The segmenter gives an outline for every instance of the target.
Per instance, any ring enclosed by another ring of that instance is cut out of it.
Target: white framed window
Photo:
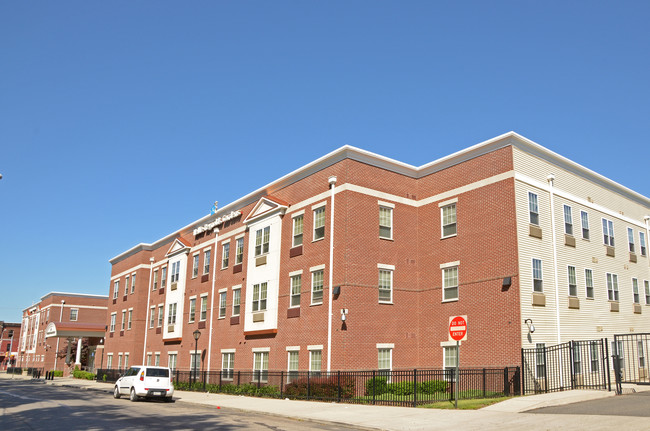
[[[108,355],[107,353],[107,369],[112,369],[113,357],[113,353],[109,353]]]
[[[154,328],[155,322],[155,306],[151,306],[153,307],[150,307],[150,316],[149,329]]]
[[[264,311],[266,310],[267,300],[267,281],[262,283],[256,284],[253,285],[253,291],[252,310],[253,312]]]
[[[204,251],[204,264],[203,273],[204,275],[209,274],[210,266],[211,254],[211,250],[209,249]]]
[[[449,237],[457,235],[457,222],[456,203],[455,203],[441,207],[442,233],[443,238]]]
[[[227,268],[229,264],[229,258],[230,244],[229,242],[222,245],[222,269]]]
[[[447,301],[458,300],[459,296],[458,281],[458,266],[443,268],[442,274],[443,282],[443,301]]]
[[[325,206],[323,206],[318,208],[313,211],[314,223],[313,237],[313,241],[315,241],[323,239],[325,235]]]
[[[303,226],[304,218],[303,214],[301,214],[292,218],[293,223],[293,234],[292,247],[296,247],[303,244]]]
[[[581,218],[582,238],[588,240],[590,239],[589,221],[588,214],[586,211],[585,211],[581,211]]]
[[[268,369],[269,351],[265,352],[254,352],[254,380],[257,381],[258,377],[261,382],[266,382],[268,379]]]
[[[78,317],[78,309],[76,308],[71,308],[70,311],[70,321],[72,322],[77,321]]]
[[[122,310],[121,330],[122,331],[124,331],[126,326],[126,310]]]
[[[201,353],[197,351],[190,351],[190,370],[192,371],[196,371],[200,370],[201,364]]]
[[[168,356],[168,366],[172,371],[176,369],[177,365],[177,353],[169,353]]]
[[[150,366],[152,361],[151,362],[152,358],[152,353],[147,353],[146,365],[149,366]]]
[[[115,299],[118,297],[119,287],[119,280],[115,280],[114,282],[113,299]]]
[[[648,280],[644,280],[645,299],[645,303],[646,305],[650,305],[650,283]]]
[[[288,351],[288,368],[287,383],[292,383],[290,382],[298,378],[299,374],[299,351],[295,350],[291,350],[293,351]]]
[[[389,268],[380,267],[378,274],[379,274],[378,289],[379,294],[378,297],[380,303],[392,303],[393,299],[393,270]]]
[[[590,359],[590,370],[593,374],[593,372],[599,372],[600,365],[600,361],[599,346],[597,342],[592,341],[589,345]]]
[[[152,290],[157,290],[158,286],[158,269],[157,269],[153,271],[153,283]]]
[[[232,312],[232,316],[239,316],[240,314],[241,292],[241,288],[233,288],[233,299]]]
[[[617,275],[610,273],[606,273],[608,293],[608,301],[614,301],[619,302],[618,280]]]
[[[585,269],[585,279],[586,293],[586,297],[592,299],[594,298],[593,271],[590,269]]]
[[[244,237],[236,239],[236,257],[235,264],[237,265],[242,264],[243,260],[244,244]]]
[[[111,313],[110,326],[110,332],[115,332],[116,322],[116,312],[112,312],[114,313]]]
[[[393,208],[385,205],[379,205],[379,237],[385,239],[393,239]]]
[[[132,295],[135,291],[136,274],[134,272],[131,277],[131,293]]]
[[[154,356],[154,366],[160,366],[160,353],[156,353]]]
[[[311,305],[322,304],[323,300],[324,276],[324,272],[321,268],[321,270],[316,270],[311,272]]]
[[[172,263],[171,276],[171,283],[175,283],[179,281],[180,271],[180,261],[177,261]]]
[[[256,231],[256,235],[255,256],[257,257],[268,253],[269,249],[270,235],[270,226],[265,227]]]
[[[571,351],[572,355],[573,367],[574,373],[578,374],[582,374],[582,355],[581,344],[580,342],[576,342],[574,346],[575,346]]]
[[[193,255],[192,278],[196,278],[198,276],[199,268],[199,260],[200,256],[197,252],[197,254]]]
[[[532,258],[533,281],[533,292],[543,292],[543,285],[542,266],[542,262],[540,259]]]
[[[175,325],[176,321],[177,305],[177,303],[170,303],[168,309],[168,320],[167,324],[170,325]]]
[[[124,356],[124,369],[128,369],[129,363],[129,353],[125,353]]]
[[[618,355],[620,359],[620,368],[623,369],[625,368],[625,352],[623,343],[622,339],[617,341],[611,341],[611,350],[613,354],[614,355]],[[613,357],[612,359],[612,365],[613,363]]]
[[[158,305],[157,325],[157,327],[161,327],[163,324],[164,315],[163,313],[164,307],[161,303],[161,305]]]
[[[130,277],[128,276],[126,276],[125,279],[125,286],[124,296],[126,296],[128,294],[130,281]]]
[[[133,309],[132,308],[128,310],[127,325],[127,330],[131,330],[132,328]]]
[[[207,309],[208,299],[207,294],[201,296],[201,302],[200,317],[200,321],[205,321],[207,318]]]
[[[564,204],[563,208],[564,216],[565,234],[569,235],[573,235],[573,229],[572,210],[570,206]]]
[[[529,214],[529,220],[531,224],[535,225],[539,225],[539,214],[538,195],[532,192],[528,192]]]
[[[219,318],[225,318],[226,316],[226,308],[227,292],[225,291],[220,293],[219,294]]]
[[[446,371],[445,376],[446,380],[451,381],[456,380],[454,375],[457,361],[457,346],[443,346],[444,362],[444,367]]]
[[[546,377],[546,360],[545,343],[536,343],[536,378],[540,379]]]
[[[191,297],[189,300],[189,317],[188,322],[192,324],[195,320],[196,304],[196,297]]]
[[[637,341],[637,348],[638,360],[639,368],[645,368],[645,354],[644,343],[642,340],[638,340],[640,341]]]
[[[635,253],[635,238],[634,231],[633,229],[628,227],[627,229],[628,237],[628,244],[629,252],[631,253]]]
[[[387,380],[389,383],[391,379],[392,363],[392,348],[381,347],[377,349],[378,353],[378,374],[387,378]]]
[[[576,270],[575,266],[568,266],[568,292],[569,296],[573,296],[573,297],[577,296],[577,285]]]
[[[291,292],[290,307],[300,307],[301,284],[301,280],[302,274],[297,274],[290,277],[291,288]]]
[[[310,363],[309,372],[311,377],[320,377],[321,373],[322,357],[322,350],[310,350]]]
[[[166,287],[167,273],[167,266],[163,267],[161,271],[162,271],[160,286],[161,290],[162,289]]]
[[[234,360],[235,352],[223,352],[222,355],[222,364],[221,371],[222,375],[221,376],[223,380],[233,380],[234,372]]]
[[[646,244],[646,240],[645,233],[641,231],[639,231],[639,239],[640,253],[642,256],[646,256],[647,252]]]
[[[640,295],[639,290],[638,279],[636,278],[632,278],[633,294],[633,300],[634,304],[640,304]]]
[[[613,222],[610,220],[603,218],[602,220],[604,244],[609,246],[614,247],[614,235]]]
[[[117,367],[120,371],[122,368],[122,355],[121,353],[117,355],[119,356],[118,357]]]

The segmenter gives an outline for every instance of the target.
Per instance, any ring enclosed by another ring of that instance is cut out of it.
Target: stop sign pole
[[[460,346],[460,341],[467,339],[467,318],[466,314],[461,316],[450,316],[449,323],[449,336],[451,340],[455,340],[457,349],[456,353],[455,384],[455,408],[458,407],[459,368]]]

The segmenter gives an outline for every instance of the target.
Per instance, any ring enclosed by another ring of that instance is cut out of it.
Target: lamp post
[[[193,336],[195,340],[195,349],[193,361],[194,369],[194,383],[196,383],[197,364],[196,363],[196,355],[198,351],[198,340],[201,335],[201,333],[198,329],[193,332]]]
[[[102,346],[102,353],[101,360],[100,369],[103,369],[103,362],[104,350],[105,350],[103,345],[104,341],[104,338],[102,338],[100,339],[100,343]]]

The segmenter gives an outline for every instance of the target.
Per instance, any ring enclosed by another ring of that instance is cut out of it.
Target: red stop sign
[[[461,341],[466,336],[467,332],[467,324],[466,320],[464,316],[455,316],[450,318],[449,331],[450,336],[453,340],[457,341]]]

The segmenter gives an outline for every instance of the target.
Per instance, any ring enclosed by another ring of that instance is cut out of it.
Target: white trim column
[[[82,338],[80,337],[79,336],[77,343],[77,347],[76,356],[75,365],[81,365],[80,359],[81,359],[82,342]]]

